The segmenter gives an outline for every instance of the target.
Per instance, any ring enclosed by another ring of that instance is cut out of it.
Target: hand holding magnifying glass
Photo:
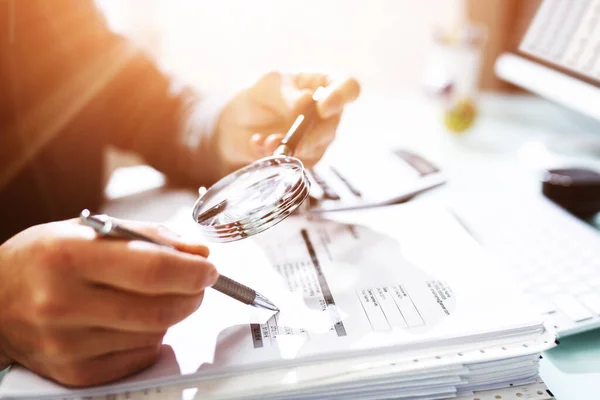
[[[283,220],[298,208],[308,196],[310,189],[310,182],[301,161],[293,155],[303,136],[319,118],[316,107],[316,103],[324,88],[318,87],[313,96],[313,100],[297,118],[272,156],[264,158],[226,176],[212,186],[207,191],[202,190],[193,210],[193,217],[202,229],[204,235],[213,242],[229,242],[242,239],[259,233],[273,226]]]

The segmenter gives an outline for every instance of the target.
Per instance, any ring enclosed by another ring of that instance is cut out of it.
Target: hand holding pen
[[[125,226],[174,246],[178,251],[137,240],[100,239],[94,230],[76,218],[36,225],[14,236],[0,246],[0,291],[3,300],[0,309],[0,363],[6,366],[16,362],[47,378],[71,386],[85,386],[106,383],[151,365],[158,355],[166,331],[195,312],[202,304],[205,291],[215,284],[219,276],[216,268],[208,259],[208,248],[193,238],[185,240],[156,224],[130,221],[117,221]]]
[[[102,237],[108,236],[116,238],[131,240],[139,240],[175,250],[178,250],[169,243],[163,242],[119,224],[112,219],[98,216],[94,216],[87,210],[83,210],[80,216],[82,222],[91,227]],[[219,275],[217,279],[211,287],[216,290],[245,304],[273,311],[278,311],[278,308],[269,300],[261,294],[250,288],[223,275]]]

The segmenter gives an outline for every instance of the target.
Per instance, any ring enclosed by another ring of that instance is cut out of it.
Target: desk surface
[[[360,148],[380,146],[384,148],[403,146],[425,154],[456,178],[451,190],[458,194],[472,186],[474,182],[486,182],[485,169],[472,167],[491,164],[496,161],[514,164],[536,169],[558,165],[573,159],[573,155],[557,155],[552,152],[552,147],[567,150],[571,147],[585,147],[596,152],[596,143],[600,141],[600,135],[591,135],[600,125],[588,119],[531,96],[492,96],[482,98],[479,119],[471,131],[460,137],[448,133],[442,126],[440,109],[435,103],[420,96],[394,96],[372,95],[365,93],[362,98],[350,107],[343,120],[336,140],[340,147],[354,149],[360,156]],[[546,353],[542,361],[541,376],[557,399],[587,399],[600,396],[600,359],[600,329],[562,339],[559,346]],[[152,191],[131,196],[132,191],[141,191],[158,187],[164,182],[158,173],[148,168],[133,168],[120,171],[110,182],[107,192],[111,200],[106,211],[115,216],[143,220],[154,219],[167,219],[170,215],[160,215],[173,210],[168,204],[181,204],[182,197],[187,202],[193,193],[170,192],[160,191],[162,199],[158,207],[154,201],[146,202],[150,198],[155,198]],[[593,158],[577,154],[578,162],[600,167],[600,150]],[[145,206],[142,212],[139,207],[142,201]],[[593,146],[588,145],[590,139],[595,142]],[[133,188],[132,181],[139,185]]]
[[[559,400],[566,399],[592,399],[600,397],[600,329],[568,337],[561,340],[559,346],[545,353],[545,357],[542,361],[540,375],[548,387]]]

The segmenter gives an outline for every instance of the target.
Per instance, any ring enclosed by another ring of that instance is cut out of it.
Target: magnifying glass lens
[[[289,192],[292,190],[302,176],[302,171],[289,165],[277,165],[255,170],[249,171],[215,194],[213,198],[205,204],[204,211],[220,205],[202,224],[211,226],[234,223],[252,215],[258,216],[258,213],[263,214],[261,211],[269,212],[272,207]]]
[[[206,192],[198,201],[194,210],[194,218],[203,230],[205,235],[215,241],[230,241],[240,239],[260,232],[278,223],[300,206],[307,196],[310,188],[310,183],[302,165],[298,160],[286,157],[272,157],[255,163],[232,174]]]

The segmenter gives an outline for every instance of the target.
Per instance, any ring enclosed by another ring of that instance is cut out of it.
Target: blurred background
[[[360,80],[365,91],[382,92],[414,91],[420,89],[432,58],[435,30],[453,30],[469,22],[482,22],[488,31],[479,83],[484,90],[506,90],[510,89],[493,77],[491,63],[499,52],[514,45],[512,37],[519,34],[518,23],[520,14],[528,14],[528,8],[538,3],[530,0],[428,0],[424,1],[404,0],[306,0],[299,2],[272,0],[221,0],[217,1],[195,0],[97,0],[112,27],[135,40],[153,54],[163,67],[206,92],[231,91],[269,69],[295,70],[302,69],[337,72],[354,75]]]
[[[193,85],[204,94],[230,95],[265,72],[275,69],[287,72],[307,70],[355,76],[361,82],[362,98],[375,98],[383,96],[406,96],[414,104],[413,96],[440,95],[446,115],[437,121],[447,129],[459,133],[469,130],[475,113],[471,103],[461,100],[473,98],[479,92],[519,92],[516,88],[498,79],[493,72],[494,61],[501,52],[516,48],[528,22],[539,4],[539,0],[357,0],[307,0],[301,1],[261,0],[95,0],[113,29],[136,42],[154,57],[163,70]],[[117,167],[140,164],[139,158],[109,150],[106,175],[108,179]],[[452,104],[444,94],[451,83],[458,94]],[[476,36],[470,38],[463,33],[473,26],[477,27]]]
[[[356,76],[367,89],[391,91],[412,89],[418,84],[433,26],[440,24],[454,25],[462,14],[462,1],[456,0],[377,0],[368,2],[357,0],[306,0],[301,2],[274,0],[230,0],[208,1],[186,0],[98,0],[112,26],[137,40],[155,55],[164,67],[196,85],[203,91],[233,90],[264,72],[273,69],[291,71],[300,69],[339,72]]]

